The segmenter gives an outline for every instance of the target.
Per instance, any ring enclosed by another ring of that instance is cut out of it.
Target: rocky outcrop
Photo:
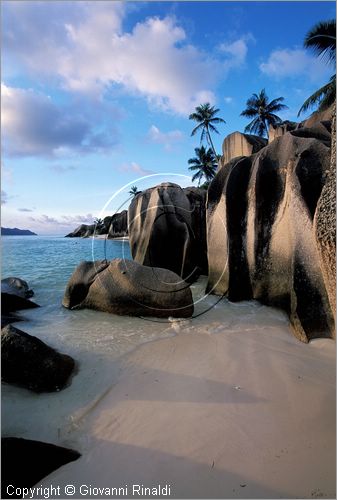
[[[282,136],[286,133],[293,130],[299,125],[295,122],[287,121],[287,120],[276,126],[271,125],[269,126],[268,137],[268,143],[270,143],[276,138]]]
[[[77,227],[74,231],[66,235],[66,237],[72,237],[70,238],[77,237],[81,237],[85,238],[89,237],[93,235],[95,231],[95,224],[90,225],[82,224],[81,225]]]
[[[319,254],[323,277],[326,287],[332,311],[335,317],[336,307],[336,108],[334,105],[332,127],[332,134],[331,157],[330,167],[326,174],[327,179],[318,202],[314,220],[314,227]]]
[[[90,225],[82,224],[79,226],[72,232],[66,235],[66,237],[78,237],[87,238],[96,235],[107,235],[108,238],[111,238],[127,236],[128,230],[127,215],[127,211],[126,210],[104,218],[102,224],[92,224]]]
[[[62,466],[70,462],[77,460],[81,455],[77,451],[70,449],[43,442],[12,437],[3,437],[1,441],[1,498],[23,498],[23,488],[31,488],[52,472]]]
[[[231,301],[255,298],[266,304],[283,308],[288,312],[295,335],[304,342],[316,337],[334,337],[334,321],[323,276],[314,228],[314,218],[330,162],[330,138],[329,127],[321,123],[310,129],[304,128],[289,132],[275,140],[259,152],[251,156],[234,159],[217,173],[208,190],[207,213],[207,228],[209,275],[208,290],[218,294],[226,294]]]
[[[120,237],[124,237],[128,235],[128,213],[126,209],[123,212],[117,213],[110,217],[109,223],[106,223],[106,219],[104,219],[105,225],[108,229],[107,232],[109,238]]]
[[[193,303],[192,296],[189,286],[176,274],[166,269],[143,266],[133,261],[121,259],[116,259],[109,261],[83,262],[76,268],[67,285],[62,304],[66,307],[72,309],[88,308],[121,315],[168,317],[190,317],[193,313]]]
[[[166,268],[172,271],[188,281],[192,281],[201,273],[207,273],[206,237],[205,214],[205,203],[206,191],[198,188],[184,188],[172,183],[164,183],[139,193],[131,202],[128,213],[130,247],[132,256],[135,261],[146,266]]]
[[[220,162],[220,166],[226,165],[228,162],[234,158],[244,156],[249,156],[254,153],[258,152],[261,149],[266,146],[267,140],[258,136],[248,134],[244,134],[240,132],[235,132],[228,135],[224,140],[222,146],[222,156]]]
[[[21,386],[36,392],[47,392],[59,390],[63,388],[67,382],[74,368],[74,361],[70,356],[59,353],[47,345],[39,339],[24,332],[16,328],[11,324],[1,330],[1,349],[2,381]]]
[[[29,299],[34,293],[29,287],[26,281],[19,279],[21,278],[9,277],[11,278],[6,278],[1,281],[1,328],[11,323],[22,320],[14,313],[17,311],[39,307],[39,305]]]

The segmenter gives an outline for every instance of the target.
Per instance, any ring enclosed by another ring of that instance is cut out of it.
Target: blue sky
[[[239,116],[250,96],[264,88],[271,99],[283,96],[289,109],[279,114],[284,119],[297,120],[297,112],[304,100],[317,88],[327,82],[333,71],[303,48],[304,35],[317,21],[335,18],[335,2],[98,2],[3,1],[2,10],[2,226],[27,228],[42,234],[65,234],[81,223],[91,223],[94,217],[107,215],[127,206],[129,185],[136,184],[140,190],[167,180],[184,186],[191,185],[187,161],[194,156],[194,148],[200,145],[199,138],[189,136],[194,124],[187,118],[198,104],[209,102],[220,109],[219,115],[227,121],[219,127],[219,135],[214,137],[215,148],[220,152],[224,137],[235,130],[243,131],[248,120]]]

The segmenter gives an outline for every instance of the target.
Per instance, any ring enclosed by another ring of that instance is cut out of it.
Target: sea
[[[288,319],[283,312],[261,305],[254,301],[245,301],[234,304],[223,298],[205,294],[207,276],[202,276],[191,286],[195,307],[193,318],[188,320],[146,318],[121,316],[90,310],[71,311],[62,306],[62,299],[68,280],[78,264],[84,260],[97,260],[119,258],[131,259],[128,240],[117,240],[70,238],[55,236],[5,236],[1,238],[2,258],[2,279],[11,276],[23,278],[34,292],[32,299],[42,307],[20,312],[21,321],[14,324],[17,328],[37,337],[59,351],[72,356],[76,362],[76,370],[67,387],[56,393],[36,394],[23,388],[2,383],[2,435],[40,440],[74,448],[80,451],[88,446],[85,433],[81,433],[81,424],[87,414],[116,382],[122,366],[120,362],[130,351],[145,343],[176,335],[190,334],[201,332],[207,335],[214,335],[228,331],[244,334],[261,329],[284,328],[289,335]]]

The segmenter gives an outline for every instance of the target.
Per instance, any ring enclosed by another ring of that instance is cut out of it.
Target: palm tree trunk
[[[215,156],[216,161],[217,159],[217,153],[216,153],[214,145],[212,140],[210,134],[208,127],[207,128],[207,136],[212,149]]]
[[[266,121],[264,119],[264,124],[266,132],[267,140],[269,143],[269,129],[268,129]]]

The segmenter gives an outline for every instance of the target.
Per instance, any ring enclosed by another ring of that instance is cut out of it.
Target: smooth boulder
[[[220,160],[220,167],[226,164],[234,158],[244,156],[248,156],[257,152],[267,145],[267,140],[259,136],[249,134],[245,134],[237,131],[226,136],[223,142],[222,147],[222,156]]]
[[[62,389],[67,383],[75,365],[74,361],[70,356],[59,353],[39,339],[24,332],[11,325],[8,325],[1,330],[1,349],[2,381],[20,386],[36,392],[50,392]]]
[[[324,279],[314,226],[315,215],[330,164],[330,135],[329,124],[322,122],[311,128],[301,128],[286,133],[254,155],[235,159],[221,168],[209,187],[207,206],[207,229],[209,272],[208,291],[226,295],[232,301],[256,299],[266,304],[282,308],[288,312],[295,335],[305,343],[315,337],[335,337],[333,316]]]
[[[206,229],[205,218],[205,203],[206,191],[198,188],[188,188],[182,189],[179,185],[171,183],[163,183],[157,186],[143,191],[134,197],[128,209],[128,227],[130,246],[132,256],[135,261],[146,266],[169,269],[191,283],[201,274],[207,272]]]
[[[67,285],[62,303],[66,308],[77,309],[87,308],[122,315],[168,317],[190,317],[193,313],[193,301],[191,291],[187,283],[174,273],[166,269],[143,266],[134,261],[123,259],[115,259],[110,262],[106,261],[82,262],[76,268]]]
[[[28,299],[35,294],[29,287],[26,281],[15,277],[11,277],[1,280],[1,328],[11,323],[19,321],[22,319],[15,314],[16,311],[35,308],[39,307],[39,305]]]
[[[30,289],[28,283],[20,278],[14,277],[9,277],[1,280],[1,291],[6,293],[13,294],[25,298],[31,298],[34,294],[33,290]]]

